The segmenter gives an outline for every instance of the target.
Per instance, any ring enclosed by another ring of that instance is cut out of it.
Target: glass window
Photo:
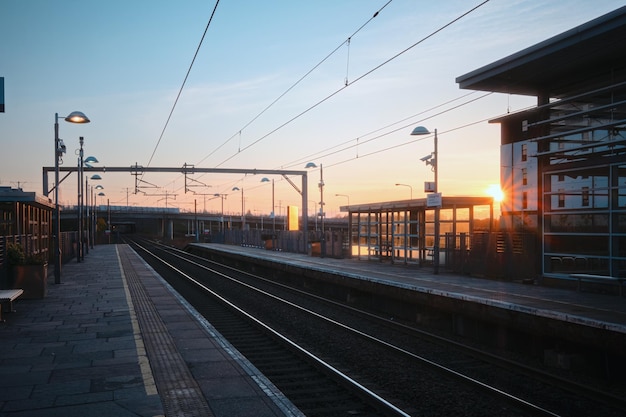
[[[585,187],[587,186],[583,187],[582,188],[582,206],[585,207],[589,206],[589,187]]]

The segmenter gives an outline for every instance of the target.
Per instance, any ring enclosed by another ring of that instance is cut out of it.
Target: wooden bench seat
[[[619,292],[620,296],[623,296],[623,284],[626,278],[622,277],[616,277],[604,275],[599,275],[579,273],[570,274],[571,277],[578,280],[578,291],[581,291],[581,284],[583,281],[592,282],[612,282],[618,284],[619,288]]]
[[[8,304],[8,312],[14,312],[13,305],[13,301],[22,295],[24,291],[21,289],[10,289],[8,290],[0,290],[0,322],[3,322],[4,320],[2,316],[2,304]]]

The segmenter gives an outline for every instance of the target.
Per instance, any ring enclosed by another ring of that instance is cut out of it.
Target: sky
[[[424,126],[438,133],[438,189],[445,196],[481,196],[500,179],[499,126],[487,120],[534,105],[535,98],[461,90],[454,79],[623,6],[622,0],[438,0],[320,0],[316,1],[196,0],[175,1],[149,0],[76,1],[72,0],[0,0],[0,77],[4,77],[5,113],[0,113],[0,185],[43,193],[42,167],[54,167],[54,120],[59,113],[59,134],[67,148],[61,166],[77,166],[80,135],[84,138],[84,156],[96,156],[99,167],[181,167],[185,164],[206,168],[301,170],[311,161],[319,168],[307,169],[310,213],[319,208],[320,164],[323,168],[325,212],[328,217],[340,215],[339,206],[424,197],[424,181],[433,181],[433,171],[419,159],[433,152],[434,135],[410,136],[413,127]],[[196,174],[185,179],[182,173],[144,173],[138,189],[131,173],[101,173],[104,196],[111,205],[172,207],[220,212],[223,198],[224,213],[241,214],[242,191],[246,212],[267,216],[272,210],[272,186],[258,175]],[[287,205],[301,206],[300,194],[279,174],[274,179],[274,212],[285,215]],[[59,186],[60,204],[73,205],[77,198],[76,174],[65,179]],[[83,111],[92,122],[72,125],[62,119],[73,111]],[[301,178],[290,178],[299,187]]]

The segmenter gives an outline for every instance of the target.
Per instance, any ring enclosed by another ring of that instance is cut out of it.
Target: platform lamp
[[[346,197],[347,199],[347,203],[349,207],[350,205],[350,199],[349,195],[345,194],[335,194],[336,197]]]
[[[271,216],[273,220],[273,225],[272,229],[274,232],[275,228],[275,211],[274,213],[275,207],[275,186],[273,178],[271,181],[272,183],[272,205]],[[263,177],[261,180],[262,184],[264,182],[270,182],[270,181],[267,177]]]
[[[93,194],[93,190],[97,190],[94,192],[101,192],[105,188],[100,184],[99,184],[92,188],[92,210],[90,219],[91,239],[91,247],[93,248],[95,245],[96,230],[97,212],[96,208],[97,194]],[[100,175],[95,174],[90,178],[95,181],[98,181],[102,179]]]
[[[241,225],[242,231],[245,230],[245,215],[244,198],[244,194],[243,185],[241,189],[240,188],[236,186],[232,188],[232,191],[241,191]]]
[[[217,193],[213,195],[215,196],[213,197],[220,197],[221,199],[221,215],[220,220],[221,232],[224,233],[224,199],[226,196],[226,194],[221,194]]]
[[[413,191],[412,186],[408,184],[396,183],[395,186],[401,186],[408,187],[410,190],[410,198],[412,201],[413,197]]]
[[[94,214],[94,229],[97,234],[97,207],[98,209],[97,202],[97,197],[105,197],[106,195],[105,193],[101,191],[102,192],[97,193],[96,198],[96,210]]]
[[[59,114],[55,113],[54,133],[55,139],[54,151],[55,155],[55,197],[55,205],[54,214],[55,218],[53,222],[54,249],[55,253],[54,258],[54,284],[61,284],[61,269],[62,255],[60,243],[60,214],[58,197],[59,183],[59,166],[61,162],[62,155],[66,152],[66,147],[63,142],[59,137]],[[90,122],[89,118],[83,113],[75,110],[63,119],[67,122],[81,124]]]
[[[87,204],[84,204],[85,210],[84,216],[86,220],[87,230],[87,237],[86,252],[89,253],[89,248],[93,249],[91,220],[93,199],[93,191],[89,184],[89,178],[85,175],[85,180],[84,195],[86,195],[87,200]],[[88,168],[92,168],[92,163],[100,163],[94,156],[88,156],[84,161],[84,166]],[[92,178],[101,179],[100,175],[93,175]]]
[[[85,228],[85,219],[89,220],[89,193],[88,178],[84,176],[84,187],[83,184],[84,167],[92,168],[92,163],[96,163],[98,162],[97,158],[90,156],[84,158],[83,148],[84,138],[80,137],[80,144],[78,166],[78,251],[77,262],[83,261],[85,252],[88,253],[89,249],[89,227]],[[85,245],[84,239],[85,231],[87,236],[87,241]],[[85,199],[87,199],[87,204],[85,204]]]
[[[323,191],[324,187],[323,172],[323,167],[320,163],[320,181],[318,184],[320,191],[320,205],[319,214],[320,218],[321,230],[320,248],[321,252],[320,256],[324,257],[326,252],[325,233],[325,226],[324,219],[325,215],[324,210],[324,204]],[[317,168],[317,165],[313,162],[309,162],[305,165],[305,169]],[[316,216],[318,215],[316,212]]]
[[[439,243],[440,217],[441,197],[438,193],[438,143],[437,128],[434,131],[434,152],[420,159],[427,165],[431,165],[434,176],[434,186],[426,191],[433,193],[437,198],[435,205],[434,233],[433,256],[434,275],[439,273],[439,249],[440,251]],[[427,135],[432,133],[428,129],[422,126],[418,126],[411,131],[411,135]]]

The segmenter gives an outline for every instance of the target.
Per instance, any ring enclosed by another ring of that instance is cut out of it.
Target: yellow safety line
[[[136,349],[140,368],[145,389],[147,395],[157,395],[158,393],[153,375],[151,369],[149,359],[146,352],[138,321],[136,316],[134,307],[128,286],[119,252],[119,248],[116,244],[116,250],[123,283],[124,290],[129,309]]]

